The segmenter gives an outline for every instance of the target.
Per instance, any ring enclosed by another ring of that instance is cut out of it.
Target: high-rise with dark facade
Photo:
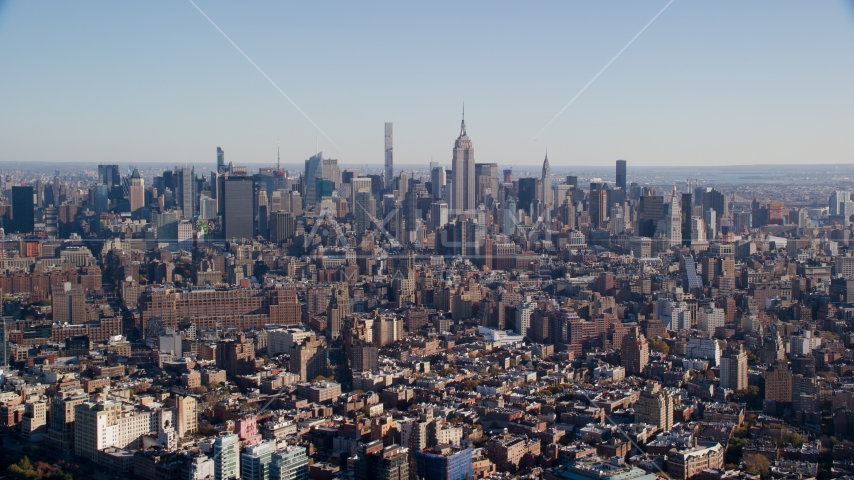
[[[627,185],[626,182],[627,177],[626,172],[626,160],[616,160],[616,187],[622,189],[625,193]]]
[[[112,187],[121,185],[121,178],[118,165],[98,165],[98,183]]]
[[[34,230],[34,211],[33,186],[12,186],[12,201],[13,231],[17,233],[32,233]]]
[[[225,169],[224,151],[221,147],[217,147],[217,173],[222,173]]]
[[[238,176],[225,179],[223,193],[224,199],[223,203],[224,209],[223,217],[224,225],[223,231],[225,239],[250,239],[254,237],[254,183],[252,178]]]
[[[536,199],[537,201],[537,179],[532,177],[527,178],[520,178],[518,182],[519,188],[519,196],[518,207],[526,211],[529,215],[533,216],[533,204]]]

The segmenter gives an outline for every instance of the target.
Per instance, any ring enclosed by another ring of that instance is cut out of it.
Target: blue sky
[[[0,161],[52,161],[214,163],[216,145],[236,164],[275,161],[277,139],[281,141],[283,163],[301,162],[315,151],[316,136],[324,153],[345,163],[382,163],[384,121],[394,121],[396,163],[449,162],[464,100],[468,129],[479,162],[534,164],[540,162],[547,147],[552,166],[611,165],[619,157],[634,165],[718,165],[774,163],[838,163],[854,161],[854,94],[854,8],[847,2],[675,1],[537,140],[535,134],[664,6],[667,1],[551,2],[226,2],[198,0],[197,4],[273,79],[340,148],[323,137],[188,1],[156,2],[5,2],[0,9]]]

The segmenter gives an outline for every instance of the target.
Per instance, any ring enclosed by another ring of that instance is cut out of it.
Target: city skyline
[[[396,122],[395,161],[399,164],[449,163],[451,156],[446,139],[453,134],[463,100],[469,103],[469,129],[478,140],[479,159],[505,166],[540,163],[547,146],[553,170],[574,165],[602,166],[624,157],[635,166],[763,164],[771,163],[850,162],[852,149],[843,141],[852,124],[847,86],[854,77],[852,62],[835,54],[854,42],[854,9],[842,2],[806,6],[793,3],[786,13],[768,8],[768,4],[719,4],[714,7],[675,2],[661,13],[665,2],[627,5],[617,13],[606,7],[577,4],[541,6],[533,9],[488,9],[477,3],[460,7],[460,14],[485,15],[459,38],[438,36],[434,27],[443,25],[444,9],[403,7],[356,12],[344,7],[323,17],[337,32],[314,42],[299,43],[309,32],[295,20],[317,17],[314,7],[236,7],[212,3],[197,4],[321,128],[315,128],[266,81],[191,4],[179,4],[154,13],[106,7],[90,16],[60,4],[48,12],[32,10],[27,4],[7,4],[0,14],[0,38],[17,38],[15,51],[0,49],[0,57],[11,73],[0,99],[7,110],[0,122],[1,161],[75,161],[144,163],[155,159],[177,164],[208,162],[212,146],[223,145],[234,162],[245,164],[274,160],[273,143],[280,138],[284,163],[299,163],[317,150],[325,150],[345,164],[383,164],[383,147],[376,133],[383,122]],[[653,17],[657,18],[534,143],[535,134]],[[448,61],[461,52],[471,58],[469,75],[454,83],[444,78],[453,70]],[[398,41],[390,43],[351,18],[383,22]],[[380,43],[389,61],[372,70],[358,64],[376,65]],[[282,33],[271,28],[288,13],[290,31]],[[137,14],[139,25],[119,29],[127,13]],[[154,22],[163,22],[156,38],[143,42]],[[308,71],[327,71],[325,75],[304,75]],[[103,45],[103,35],[110,35],[110,45]],[[563,15],[541,15],[552,9]]]

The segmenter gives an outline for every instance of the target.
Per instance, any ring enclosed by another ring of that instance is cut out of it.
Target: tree
[[[751,473],[761,475],[766,478],[770,471],[770,461],[764,455],[758,454],[750,454],[745,456],[742,463],[745,470]]]
[[[651,349],[663,353],[664,355],[668,355],[670,351],[668,344],[662,340],[654,339],[649,339],[649,345]]]
[[[792,445],[796,447],[799,447],[803,445],[803,440],[802,436],[798,433],[794,431],[791,435],[789,440]]]
[[[737,391],[733,396],[733,400],[739,403],[745,403],[750,409],[758,409],[762,408],[762,398],[759,387],[751,385],[745,389]]]

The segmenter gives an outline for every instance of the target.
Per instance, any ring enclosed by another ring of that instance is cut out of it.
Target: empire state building
[[[453,178],[452,207],[458,214],[472,214],[476,208],[475,201],[475,165],[474,152],[471,141],[467,135],[463,112],[463,118],[461,124],[461,131],[459,136],[456,140],[453,152],[452,167]]]

